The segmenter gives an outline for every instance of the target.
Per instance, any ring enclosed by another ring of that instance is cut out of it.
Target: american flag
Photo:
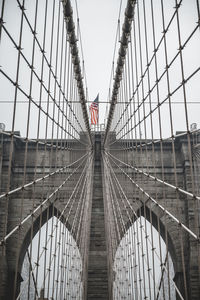
[[[92,102],[90,106],[91,122],[92,125],[96,125],[98,124],[99,112],[99,93],[93,102]]]

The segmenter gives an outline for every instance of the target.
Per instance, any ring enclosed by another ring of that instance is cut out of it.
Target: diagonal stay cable
[[[50,177],[54,175],[58,174],[71,167],[80,161],[89,154],[86,154],[74,162],[68,165],[58,169],[57,170],[46,175],[21,186],[1,195],[0,194],[0,199],[11,195],[15,193],[23,190],[33,185]]]
[[[14,233],[25,223],[30,219],[32,215],[33,215],[49,201],[50,201],[51,198],[57,194],[59,190],[63,187],[77,170],[81,167],[83,163],[86,159],[85,157],[83,161],[83,162],[80,163],[77,168],[73,170],[73,171],[56,189],[41,203],[25,218],[16,226],[0,241],[0,245],[4,244],[13,234]]]
[[[186,231],[194,238],[199,241],[199,237],[191,230],[179,220],[171,213],[164,207],[160,204],[152,197],[140,186],[119,166],[114,160],[112,160],[113,162],[126,177],[135,185],[137,189],[141,191],[145,196],[157,206],[165,213],[170,217],[182,228]]]
[[[138,220],[139,218],[136,212],[131,205],[131,204],[126,195],[125,192],[116,176],[116,175],[109,161],[109,159],[107,156],[108,161],[104,160],[108,166],[109,168],[112,172],[114,176],[115,181],[117,185],[121,191],[129,207],[133,213],[136,219]],[[162,272],[166,271],[168,274],[168,270],[166,266],[166,261],[165,264],[162,264],[161,258],[157,252],[155,248],[153,248],[156,255],[161,264],[162,270]],[[170,280],[180,297],[180,299],[184,300],[183,296],[181,294],[179,289],[176,284],[170,276]],[[147,235],[146,238],[149,244],[153,247],[152,242]],[[129,220],[130,222],[131,220],[131,219],[130,215],[127,209],[127,212],[126,210]],[[150,274],[153,280],[153,275],[150,271]],[[143,227],[142,229],[144,232],[145,235],[145,231]],[[159,286],[158,289],[159,290]],[[157,292],[159,293],[159,291]]]
[[[46,248],[48,244],[51,239],[51,237],[55,230],[56,230],[58,221],[60,221],[64,213],[72,199],[72,198],[77,190],[78,186],[80,185],[81,181],[84,177],[85,172],[88,167],[88,164],[85,164],[85,166],[74,188],[71,195],[61,213],[57,221],[56,225],[54,225],[54,228],[51,233],[43,248],[42,252],[41,252],[39,257],[37,263],[35,263],[35,267],[32,268],[30,273],[33,274],[33,273],[35,269],[39,263],[43,254],[44,253]],[[28,278],[27,281],[26,280],[23,290],[22,288],[17,298],[15,299],[17,300],[19,299],[22,292],[28,282]],[[53,253],[52,255],[51,264],[54,259],[55,259],[55,255]],[[55,252],[59,245],[59,242],[57,242],[57,246],[56,247]],[[46,277],[49,271],[50,273],[50,269],[48,269],[47,272]],[[87,158],[89,159],[90,157],[90,160],[92,156],[91,155]],[[65,223],[67,223],[67,219],[66,218]],[[69,213],[68,216],[69,218]],[[89,163],[90,165],[90,162]]]
[[[167,186],[168,187],[172,188],[172,189],[184,194],[185,195],[197,200],[200,200],[200,197],[189,192],[181,188],[175,186],[161,179],[143,171],[129,164],[128,164],[117,158],[110,153],[105,151],[106,154],[110,156],[114,159],[118,161],[120,163],[128,167],[129,167],[134,170],[138,173],[146,176],[147,177],[152,179],[153,180],[163,184]]]

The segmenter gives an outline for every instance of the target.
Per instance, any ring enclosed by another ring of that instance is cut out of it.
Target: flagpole
[[[99,107],[100,109],[99,100],[99,92],[98,95],[98,130],[99,128]]]

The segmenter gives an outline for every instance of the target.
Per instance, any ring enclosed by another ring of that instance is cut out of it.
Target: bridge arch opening
[[[38,219],[34,227],[32,242],[30,243],[30,231],[24,242],[24,247],[22,247],[21,262],[21,276],[23,280],[21,283],[19,296],[21,300],[30,299],[30,300],[39,299],[82,299],[83,295],[82,270],[82,258],[76,242],[70,231],[70,225],[56,214],[56,208],[54,214],[50,213],[49,219],[45,222]],[[26,243],[29,239],[29,244]]]
[[[174,281],[175,272],[175,268],[170,251],[164,240],[156,229],[144,216],[139,216],[129,228],[123,237],[117,249],[115,256],[113,269],[114,273],[113,292],[113,299],[176,299],[176,292],[177,288]]]

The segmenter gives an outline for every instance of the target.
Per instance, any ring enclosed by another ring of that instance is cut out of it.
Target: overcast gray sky
[[[89,101],[93,101],[98,93],[100,94],[100,101],[107,101],[108,95],[109,84],[111,72],[114,49],[116,35],[118,23],[118,19],[120,8],[120,4],[122,3],[120,18],[121,20],[121,27],[124,19],[124,12],[127,0],[77,0],[80,21],[80,25],[82,36],[83,47],[85,62],[86,73],[89,91]],[[103,122],[105,110],[105,104],[100,106],[100,122]],[[75,0],[72,0],[73,7],[75,8]],[[74,9],[74,14],[76,17],[76,9]],[[116,46],[119,47],[119,42]]]
[[[78,5],[83,42],[84,53],[90,100],[93,100],[98,92],[100,93],[100,101],[107,101],[108,92],[112,63],[116,31],[120,4],[120,0],[77,0]],[[179,14],[181,27],[181,35],[182,41],[184,43],[196,25],[198,19],[196,5],[196,1],[192,0],[184,0],[181,5]],[[200,76],[198,72],[187,85],[187,102],[196,102],[196,104],[188,104],[189,123],[195,122],[200,125],[199,117],[200,109],[199,99],[200,89],[199,83],[200,81]],[[186,79],[200,64],[200,58],[199,54],[200,44],[199,31],[197,31],[183,52],[185,75]],[[179,89],[171,99],[175,102],[182,102],[182,104],[173,104],[173,114],[174,130],[186,130],[185,117],[182,89]],[[168,58],[170,62],[179,49],[178,40],[176,18],[175,18],[167,34],[168,52]],[[175,89],[181,82],[180,61],[179,58],[170,71],[170,80],[171,90]],[[157,43],[162,35],[161,5],[159,0],[154,0],[155,18]],[[146,0],[147,21],[148,27],[149,56],[153,55],[152,33],[151,26],[150,1]],[[167,25],[174,12],[175,0],[164,1],[165,19]],[[162,110],[164,135],[170,137],[168,111],[165,112],[164,104]],[[165,65],[163,47],[158,54],[159,72],[163,72]],[[166,84],[162,82],[160,91],[162,100],[167,95]],[[124,13],[127,1],[122,0],[121,21],[121,28],[124,20]],[[103,122],[105,111],[105,105],[100,105],[100,122]],[[151,81],[155,80],[155,71],[152,71],[152,76]],[[153,101],[157,101],[156,95],[152,94]],[[117,44],[116,59],[120,44]],[[142,1],[137,2],[142,6]],[[141,14],[141,25],[142,23],[142,12]],[[75,0],[71,1],[75,4]]]
[[[83,46],[85,65],[90,101],[94,100],[98,92],[100,95],[100,101],[107,101],[115,41],[120,4],[121,0],[77,0]],[[198,19],[195,0],[184,0],[180,9],[181,29],[182,40],[184,42],[195,26]],[[15,77],[17,56],[17,51],[3,32],[0,48],[0,64],[5,72],[12,77]],[[196,69],[200,64],[200,59],[199,52],[200,46],[199,31],[197,31],[183,52],[185,72],[186,77]],[[189,123],[199,123],[199,109],[200,79],[199,71],[187,85],[187,100],[197,102],[188,106],[189,118]],[[4,17],[6,26],[16,40],[18,40],[20,20],[20,11],[16,1],[11,0],[7,0],[5,4],[5,13]],[[173,105],[173,121],[175,130],[185,130],[184,109],[182,92],[178,91],[171,100],[183,102],[180,104]],[[0,74],[0,100],[13,100],[14,88],[5,77]],[[175,20],[167,34],[169,59],[177,52],[178,46],[176,27]],[[11,118],[13,111],[13,103],[9,104],[1,103],[0,112],[0,122],[6,123],[6,129],[10,131],[11,125]],[[22,135],[24,135],[24,121],[27,115],[27,104],[17,105],[15,130],[20,130]],[[170,70],[170,83],[173,90],[181,81],[180,65],[177,61]],[[23,51],[30,61],[31,53],[30,48],[32,36],[25,22],[23,40]],[[157,42],[162,34],[160,6],[160,1],[154,0]],[[30,71],[23,61],[21,61],[19,82],[24,90],[28,90],[29,80],[26,80],[28,72]],[[166,18],[166,24],[173,13],[175,4],[174,0],[164,1]],[[32,10],[35,1],[25,0],[26,13],[32,24],[34,20]],[[41,32],[39,28],[42,28],[44,3],[46,1],[39,1],[39,15],[38,37],[41,38]],[[30,126],[30,132],[34,131],[36,109],[32,106],[32,114]],[[41,64],[40,53],[36,53],[35,67],[38,72]],[[100,123],[103,123],[105,112],[105,104],[100,105]],[[124,16],[124,11],[127,0],[122,0],[121,19],[120,27],[122,27]],[[163,53],[161,49],[159,56],[159,67],[161,72],[164,67]],[[38,99],[38,83],[33,82],[33,98]],[[167,93],[165,85],[161,83],[161,95],[163,100]],[[169,123],[168,117],[163,107],[164,125],[167,128]],[[74,20],[76,24],[76,9],[75,0],[71,0],[74,12]],[[150,16],[149,11],[150,1],[146,0],[147,14],[150,21]],[[149,40],[152,41],[152,33],[150,25],[148,31]],[[18,100],[27,101],[23,95],[19,93]],[[155,79],[155,73],[152,68],[152,83]],[[149,42],[150,47],[149,54],[152,55],[153,51]],[[171,136],[166,128],[165,136]],[[118,52],[119,44],[117,42],[116,58]],[[157,101],[156,96],[152,94],[153,100]],[[50,25],[46,28],[50,31]],[[137,2],[141,5],[142,1]]]
[[[98,93],[100,94],[100,101],[107,101],[109,83],[111,71],[115,39],[117,28],[120,5],[120,1],[112,0],[108,1],[104,0],[77,0],[81,31],[87,81],[88,81],[89,101],[93,101]],[[17,52],[10,40],[3,31],[0,52],[0,64],[5,72],[15,81],[17,56]],[[16,1],[11,0],[7,0],[5,5],[4,18],[6,27],[17,43],[19,38],[20,18],[21,14]],[[20,130],[22,135],[24,134],[24,120],[27,114],[27,99],[22,94],[18,93],[18,99],[26,102],[22,104],[18,103],[17,105],[15,130]],[[6,78],[0,74],[0,86],[1,88],[0,101],[13,101],[14,93],[14,88]],[[32,35],[26,23],[24,21],[22,42],[23,52],[30,61],[32,51],[31,47],[32,43]],[[6,123],[6,129],[11,130],[11,117],[13,113],[13,103],[1,103],[0,116],[0,122]],[[21,58],[19,83],[21,87],[28,92],[29,80],[29,69]],[[42,39],[44,16],[44,8],[45,1],[39,1],[37,35],[41,43]],[[35,1],[25,0],[26,13],[33,27],[34,21],[34,17]],[[35,68],[36,72],[40,73],[41,57],[39,52],[36,46],[35,63]],[[39,96],[38,92],[39,90],[37,83],[33,82],[33,98],[37,100]],[[74,21],[77,28],[77,13],[75,0],[71,0],[74,16]],[[100,117],[102,122],[104,118],[105,108],[105,104],[100,106]],[[123,21],[126,1],[122,1],[121,17]],[[51,17],[47,27],[47,35],[50,40]],[[51,14],[52,1],[49,1],[49,10]],[[34,106],[32,106],[32,115],[37,114],[37,109],[34,113]],[[46,73],[43,77],[48,77],[48,69]],[[58,9],[58,5],[56,5],[56,16]],[[47,43],[51,42],[47,38]],[[81,56],[80,43],[79,50]],[[20,118],[24,114],[24,119]],[[30,129],[30,133],[35,130]],[[32,121],[30,127],[32,126]]]

